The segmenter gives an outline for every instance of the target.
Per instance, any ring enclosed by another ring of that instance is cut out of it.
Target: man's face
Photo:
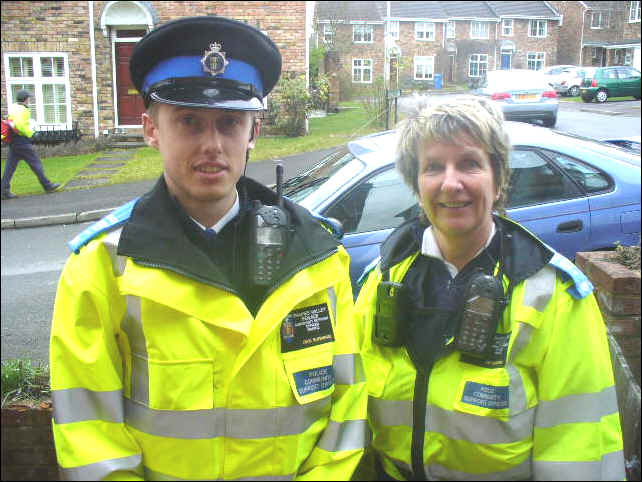
[[[247,149],[253,148],[258,134],[258,123],[254,123],[252,114],[244,111],[196,108],[159,104],[153,117],[148,114],[143,114],[143,122],[144,134],[148,144],[159,149],[164,161],[164,176],[170,193],[176,196],[188,213],[197,219],[205,217],[214,212],[221,215],[231,208],[236,198],[235,186],[243,172]]]

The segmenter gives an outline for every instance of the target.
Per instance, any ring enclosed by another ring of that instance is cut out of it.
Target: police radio
[[[475,358],[485,359],[492,355],[493,342],[503,310],[506,304],[503,287],[500,279],[481,272],[472,275],[464,294],[464,302],[455,339],[455,349]]]
[[[287,248],[289,227],[288,215],[283,206],[282,186],[283,182],[283,165],[279,162],[276,167],[276,184],[278,201],[276,206],[264,205],[259,201],[254,201],[251,212],[249,256],[248,262],[250,279],[255,285],[268,286],[273,284],[280,269]]]
[[[378,344],[385,346],[401,346],[404,340],[401,322],[402,318],[399,311],[400,305],[400,299],[404,288],[402,284],[389,281],[381,281],[377,288],[377,300],[376,313],[374,319],[373,341]]]

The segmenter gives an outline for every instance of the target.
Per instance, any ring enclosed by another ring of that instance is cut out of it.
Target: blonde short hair
[[[419,101],[409,116],[398,124],[399,138],[397,147],[396,166],[405,183],[419,196],[418,176],[419,170],[419,150],[425,142],[454,142],[460,135],[466,135],[479,145],[490,157],[494,180],[499,196],[492,207],[503,214],[510,173],[509,161],[510,143],[504,127],[503,113],[490,101],[480,97],[462,96],[431,104],[428,100]]]

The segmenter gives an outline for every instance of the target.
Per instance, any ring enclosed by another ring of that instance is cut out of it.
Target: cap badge
[[[215,42],[210,44],[210,49],[205,51],[201,61],[204,71],[209,73],[214,76],[224,73],[225,69],[229,62],[226,60],[225,53],[220,51],[222,45],[216,42]]]

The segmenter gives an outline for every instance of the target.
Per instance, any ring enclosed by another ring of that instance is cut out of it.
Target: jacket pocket
[[[369,396],[381,398],[385,387],[387,379],[392,367],[392,363],[379,351],[365,350],[362,354],[364,369],[366,376],[368,392]]]
[[[178,410],[188,410],[209,409],[213,408],[213,387],[214,381],[212,360],[180,361],[163,362],[150,360],[148,364],[149,368],[149,407],[155,409]]]
[[[335,391],[335,379],[333,365],[333,343],[282,354],[283,363],[292,392],[298,403],[307,404],[330,396]]]

